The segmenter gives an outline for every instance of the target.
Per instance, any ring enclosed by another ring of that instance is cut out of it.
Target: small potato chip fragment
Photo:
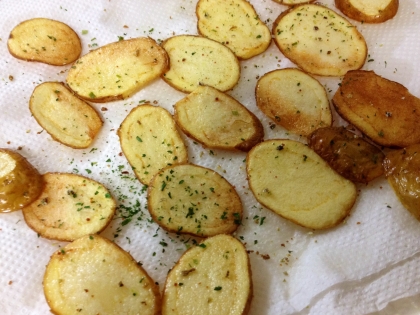
[[[61,83],[57,82],[46,82],[37,86],[32,93],[29,104],[30,111],[39,124],[51,135],[53,139],[63,144],[76,149],[81,149],[89,147],[100,130],[103,124],[102,120],[97,111],[91,106],[78,98]]]
[[[53,314],[94,314],[111,315],[115,314],[136,315],[159,315],[161,308],[161,300],[159,288],[146,272],[134,259],[131,255],[114,243],[98,235],[88,235],[78,239],[55,252],[51,257],[45,272],[43,282],[44,294]]]
[[[230,48],[239,59],[249,59],[265,51],[271,43],[271,33],[267,26],[259,18],[254,8],[248,1],[242,0],[200,0],[197,4],[196,10],[198,30],[201,35],[214,40]]]
[[[59,21],[43,18],[36,18],[24,21],[17,25],[10,33],[7,45],[10,53],[16,58],[28,61],[35,61],[58,66],[66,65],[75,61],[80,56],[82,48],[80,39],[73,29],[66,24]]]
[[[140,37],[121,41],[108,44],[90,52],[78,59],[69,71],[66,81],[69,86],[79,97],[92,102],[106,102],[124,99],[130,96],[155,79],[159,77],[168,68],[168,58],[165,51],[152,39],[148,37]]]
[[[72,241],[80,237],[101,232],[110,222],[115,212],[116,204],[108,190],[101,184],[93,180],[80,175],[63,173],[48,173],[43,175],[45,185],[43,190],[36,200],[22,209],[25,221],[31,228],[41,236],[50,239],[65,241]]]
[[[262,111],[266,115],[279,125],[294,133],[306,136],[318,128],[332,125],[332,116],[327,93],[325,89],[316,79],[300,70],[291,68],[284,69],[271,71],[260,78],[258,82],[255,90],[257,105]]]
[[[242,203],[234,187],[218,173],[210,169],[190,164],[170,166],[164,169],[155,176],[151,182],[148,191],[148,208],[154,220],[163,228],[171,232],[189,234],[200,237],[208,237],[223,233],[228,234],[234,232],[241,223],[242,215]]]
[[[205,85],[213,87],[223,92],[231,89],[238,83],[240,76],[240,65],[238,60],[234,53],[227,47],[213,40],[199,36],[185,35],[170,37],[162,43],[162,47],[165,49],[169,56],[170,62],[170,69],[163,75],[163,79],[170,85],[178,90],[186,93],[190,93],[200,85]]]
[[[132,110],[124,120],[121,125],[118,131],[121,147],[128,161],[132,167],[137,177],[141,183],[148,185],[155,174],[159,172],[162,168],[172,165],[186,163],[188,162],[188,156],[187,149],[178,131],[174,120],[168,111],[160,107],[149,105],[140,105]]]
[[[209,148],[233,150],[248,151],[257,143],[263,140],[264,134],[263,126],[257,117],[239,102],[230,96],[211,87],[205,86],[200,86],[185,98],[177,102],[174,107],[175,109],[174,119],[183,131],[188,135]]]

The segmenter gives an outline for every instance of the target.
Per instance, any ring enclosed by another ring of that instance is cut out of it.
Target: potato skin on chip
[[[85,235],[98,233],[105,229],[113,217],[116,207],[116,202],[106,188],[101,184],[91,179],[80,175],[64,173],[45,173],[43,177],[45,184],[44,188],[42,192],[35,201],[22,209],[25,221],[31,228],[41,236],[50,239],[65,241],[72,241]]]
[[[41,193],[44,186],[44,182],[42,177],[39,173],[36,168],[31,165],[22,155],[12,150],[0,148],[0,213],[5,212],[9,212],[19,210],[34,201]]]
[[[116,314],[135,315],[161,315],[161,299],[158,285],[153,280],[133,257],[113,242],[98,235],[86,235],[58,250],[52,255],[45,271],[43,282],[44,294],[53,314],[91,314],[112,315]]]
[[[91,106],[74,95],[63,83],[55,82],[46,82],[37,86],[32,93],[29,104],[29,108],[34,117],[41,126],[51,135],[53,139],[63,144],[76,149],[81,149],[89,147],[100,130],[103,124],[102,120],[97,111]]]
[[[43,18],[36,18],[24,21],[17,25],[11,32],[7,43],[10,54],[19,59],[27,61],[35,61],[58,66],[66,65],[72,63],[80,56],[82,48],[80,39],[73,29],[66,24],[59,21]]]

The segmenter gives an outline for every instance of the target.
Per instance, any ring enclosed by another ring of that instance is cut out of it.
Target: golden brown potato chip
[[[135,261],[131,255],[112,242],[98,235],[89,235],[78,239],[55,252],[52,256],[46,268],[43,281],[44,294],[53,314],[91,314],[160,315],[161,303],[159,288],[140,265]]]
[[[74,62],[80,55],[82,49],[80,40],[77,34],[67,25],[59,21],[43,18],[35,18],[19,23],[11,32],[8,41],[8,48],[10,53],[16,58],[28,61],[36,61],[58,66],[68,64]]]
[[[306,136],[318,128],[332,125],[332,117],[327,93],[324,87],[314,78],[298,69],[286,68],[287,69],[275,70],[270,72],[261,77],[257,83],[256,90],[256,97],[257,105],[262,111],[266,115],[278,124],[291,131],[297,134]]]
[[[200,86],[185,98],[177,102],[174,107],[175,109],[174,119],[183,131],[183,132],[209,148],[248,151],[256,144],[262,140],[264,136],[264,130],[262,124],[256,116],[240,103],[230,96],[211,87],[204,86]]]
[[[39,124],[51,135],[53,139],[65,145],[78,149],[86,148],[90,146],[103,125],[101,118],[95,109],[91,106],[78,98],[61,83],[57,82],[46,82],[37,86],[34,90],[30,99],[29,106],[31,112]]]
[[[334,227],[344,220],[352,208],[357,196],[356,186],[350,181],[336,173],[319,155],[302,143],[291,140],[274,139],[265,141],[257,145],[247,154],[247,170],[249,185],[254,195],[259,202],[277,214],[299,225],[313,229],[324,229]]]
[[[32,202],[41,194],[44,184],[42,176],[38,172],[23,156],[11,150],[0,148],[0,212],[9,212],[21,209]]]
[[[354,182],[367,183],[383,174],[382,162],[385,157],[381,150],[348,130],[344,127],[327,127],[318,129],[309,135],[308,140],[308,145],[319,155],[336,171],[344,177]]]
[[[68,72],[67,81],[70,88],[79,96],[84,99],[94,102],[105,102],[127,98],[158,77],[168,68],[168,59],[166,53],[153,39],[140,37],[111,43],[90,52],[79,59]]]
[[[239,59],[248,59],[265,51],[269,46],[271,42],[271,33],[267,26],[261,21],[252,5],[247,0],[199,0],[197,4],[196,10],[198,30],[200,34],[225,45],[231,49]]]
[[[417,127],[420,120],[420,99],[411,94],[404,86],[396,82],[391,81],[379,76],[372,71],[364,71],[360,70],[350,72],[345,75],[338,90],[335,94],[332,100],[337,112],[376,143],[380,145],[391,147],[405,147],[414,144],[420,143],[420,128]]]
[[[335,6],[347,16],[355,20],[366,23],[381,23],[393,18],[396,14],[398,10],[399,4],[399,0],[371,0],[367,1],[361,0],[335,0]]]
[[[185,252],[169,273],[165,285],[163,296],[162,315],[177,314],[189,315],[204,314],[217,314],[244,315],[248,313],[252,297],[252,283],[250,263],[246,250],[242,243],[233,237],[226,235],[217,235],[206,240]]]
[[[91,179],[79,175],[60,173],[48,173],[43,175],[45,186],[42,192],[35,201],[22,209],[25,220],[29,227],[30,227],[41,236],[50,239],[65,241],[72,241],[80,237],[87,235],[101,232],[110,222],[115,212],[116,204],[108,190],[101,184]]]
[[[363,37],[353,25],[343,17],[331,10],[323,6],[315,4],[303,4],[292,7],[280,14],[274,23],[272,31],[275,43],[283,54],[305,71],[312,74],[326,76],[339,76],[344,75],[347,71],[361,68],[364,64],[367,56],[367,46]]]
[[[170,60],[170,69],[163,75],[163,79],[171,86],[183,92],[189,93],[201,85],[211,86],[221,91],[226,91],[232,89],[237,83],[240,77],[240,65],[238,59],[230,49],[223,45],[213,40],[199,36],[181,35],[167,39],[161,45],[168,53]]]
[[[165,229],[171,232],[189,234],[200,237],[207,237],[225,233],[233,233],[241,223],[242,215],[242,203],[234,187],[218,173],[210,169],[190,164],[175,165],[162,170],[151,181],[148,191],[148,208],[155,222]]]

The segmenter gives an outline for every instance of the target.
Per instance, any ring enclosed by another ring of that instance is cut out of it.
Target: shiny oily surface
[[[0,149],[0,212],[9,212],[18,210],[34,201],[40,194],[44,185],[42,177],[34,167],[22,156],[16,152],[5,149]]]
[[[416,219],[420,221],[420,144],[416,144],[400,150],[392,151],[387,154],[383,163],[385,170],[385,174],[389,183],[394,190],[399,199],[404,206]]]

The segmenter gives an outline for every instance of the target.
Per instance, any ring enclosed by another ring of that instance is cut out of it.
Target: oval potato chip
[[[324,229],[333,227],[342,222],[349,213],[356,199],[357,194],[356,187],[353,183],[338,174],[320,157],[312,150],[302,143],[291,140],[274,139],[263,142],[254,147],[247,155],[247,170],[249,185],[256,199],[263,205],[277,214],[299,225],[313,229]]]
[[[90,52],[80,58],[70,69],[66,80],[70,88],[81,98],[94,102],[105,102],[127,98],[158,77],[168,68],[168,59],[165,51],[151,38],[140,37],[121,41],[108,44]]]
[[[314,4],[303,4],[292,7],[281,14],[274,23],[272,31],[275,43],[283,54],[305,71],[312,74],[326,76],[339,76],[344,75],[347,71],[361,68],[364,64],[367,56],[367,46],[363,37],[354,26],[343,17],[332,10],[320,5]]]
[[[45,186],[42,192],[36,200],[22,209],[25,221],[30,227],[42,237],[63,241],[72,241],[80,237],[101,232],[110,222],[115,212],[116,204],[108,190],[101,184],[91,179],[79,175],[63,173],[48,173],[43,175]]]
[[[189,234],[200,237],[206,237],[224,233],[233,233],[240,224],[242,216],[242,203],[234,187],[218,173],[210,169],[190,164],[171,166],[158,173],[151,182],[148,191],[148,209],[154,220],[163,228],[171,232]]]
[[[101,118],[95,109],[91,106],[78,98],[61,83],[57,82],[46,82],[37,86],[32,93],[29,104],[30,111],[39,124],[51,135],[53,139],[63,144],[73,148],[80,149],[89,147],[100,130],[103,124]]]
[[[335,6],[348,17],[360,22],[367,23],[381,23],[393,18],[396,14],[398,10],[399,6],[399,0],[372,0],[368,1],[360,0],[335,0]]]
[[[91,314],[112,315],[116,314],[133,315],[160,315],[161,301],[159,288],[141,266],[135,261],[131,255],[112,242],[98,235],[89,235],[78,239],[55,252],[51,257],[44,275],[43,284],[45,296],[53,314]]]
[[[198,30],[201,35],[214,40],[230,48],[239,59],[249,59],[265,51],[269,46],[271,42],[271,33],[267,26],[259,18],[254,8],[248,1],[242,0],[199,0],[197,4],[196,10]]]
[[[169,273],[164,288],[162,308],[162,315],[177,314],[187,315],[206,314],[246,315],[250,307],[252,296],[252,285],[251,270],[248,255],[243,244],[234,237],[227,235],[218,235],[207,239],[185,252]]]
[[[121,125],[118,131],[118,135],[120,139],[121,147],[128,161],[132,167],[139,181],[146,185],[148,185],[155,174],[161,169],[169,165],[188,163],[188,156],[187,149],[176,127],[176,125],[170,113],[163,108],[150,105],[140,105],[132,110],[124,120]]]
[[[35,61],[58,66],[65,65],[74,62],[80,56],[82,48],[80,39],[73,29],[66,24],[59,21],[43,18],[36,18],[24,21],[17,25],[11,32],[7,43],[10,54],[19,59],[30,61]]]
[[[170,62],[170,69],[163,75],[163,79],[171,86],[183,92],[189,93],[201,85],[211,86],[221,91],[226,91],[232,89],[237,83],[240,77],[240,64],[233,52],[228,48],[221,44],[213,40],[198,36],[186,35],[182,35],[169,38],[162,43],[162,47],[165,49],[169,56]]]
[[[174,107],[175,111],[174,118],[180,128],[188,135],[209,148],[248,151],[256,144],[262,140],[264,136],[264,130],[262,124],[256,116],[240,103],[230,96],[211,87],[205,86],[200,86],[185,98],[177,102]]]

